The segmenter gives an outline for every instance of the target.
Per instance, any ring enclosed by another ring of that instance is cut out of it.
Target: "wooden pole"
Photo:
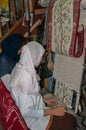
[[[17,21],[16,21],[13,27],[8,30],[10,31],[6,33],[0,40],[0,45],[2,41],[9,35],[21,24],[22,24],[22,18],[21,18]]]

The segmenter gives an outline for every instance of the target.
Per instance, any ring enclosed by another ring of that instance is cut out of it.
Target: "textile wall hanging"
[[[86,0],[82,0],[81,5],[84,11],[85,9],[86,11]]]
[[[78,45],[76,45],[76,43],[78,35],[79,18],[80,14],[80,4],[81,0],[51,0],[49,4],[48,10],[47,23],[47,31],[46,36],[47,34],[46,39],[47,47],[48,49],[52,49],[55,53],[59,54],[72,56],[75,57],[79,57],[82,55],[77,51],[81,51],[81,52],[84,50],[78,50],[80,47],[82,45],[81,49],[82,48],[83,48],[84,39],[84,29],[81,29],[80,33],[81,37],[80,42],[77,42]],[[81,45],[78,44],[82,41],[82,43]],[[76,49],[76,46],[79,46],[79,48]],[[76,50],[77,52],[78,53],[76,56]]]
[[[38,4],[43,7],[48,7],[49,3],[50,0],[38,0]]]

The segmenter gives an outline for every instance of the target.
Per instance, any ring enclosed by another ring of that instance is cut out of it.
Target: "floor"
[[[77,117],[77,121],[78,125],[77,130],[86,130],[86,128],[81,125],[81,122],[82,118],[78,116]],[[0,124],[0,130],[3,130],[1,126]]]

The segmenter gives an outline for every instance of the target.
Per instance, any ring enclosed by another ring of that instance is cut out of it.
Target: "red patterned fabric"
[[[11,97],[10,93],[6,88],[1,80],[0,81],[0,123],[1,123],[4,130],[28,130],[27,126],[24,120],[21,115],[21,114],[15,104]]]

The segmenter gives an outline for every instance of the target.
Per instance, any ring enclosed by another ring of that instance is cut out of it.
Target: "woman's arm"
[[[36,118],[40,118],[44,116],[53,115],[60,116],[64,116],[65,112],[66,112],[65,108],[59,108],[61,107],[54,108],[50,109],[52,108],[47,109],[41,108],[36,109],[38,108],[35,108],[34,103],[34,99],[35,97],[28,95],[20,94],[19,99],[18,98],[19,102],[18,106],[24,118],[25,117]]]
[[[43,101],[47,104],[52,106],[53,107],[57,105],[57,100],[56,99],[48,98],[43,98]]]
[[[45,109],[44,112],[44,116],[52,115],[59,116],[64,116],[64,115],[66,111],[66,109],[62,107],[63,108],[60,107],[56,107],[58,108],[49,109]]]
[[[37,108],[36,104],[35,100],[36,102],[35,96],[25,94],[20,92],[21,93],[18,93],[18,98],[15,97],[17,97],[17,95],[13,95],[13,97],[14,97],[17,99],[13,99],[16,101],[16,104],[21,112],[23,117],[25,118],[29,117],[27,118],[38,118],[43,117],[44,113],[44,112],[43,108],[38,108],[40,107]]]
[[[52,107],[51,109],[45,109],[44,112],[44,116],[49,115],[63,116],[64,116],[64,115],[66,111],[67,110],[63,107],[55,107],[57,103],[56,99],[46,98],[44,98],[43,101],[49,105],[53,106]]]

